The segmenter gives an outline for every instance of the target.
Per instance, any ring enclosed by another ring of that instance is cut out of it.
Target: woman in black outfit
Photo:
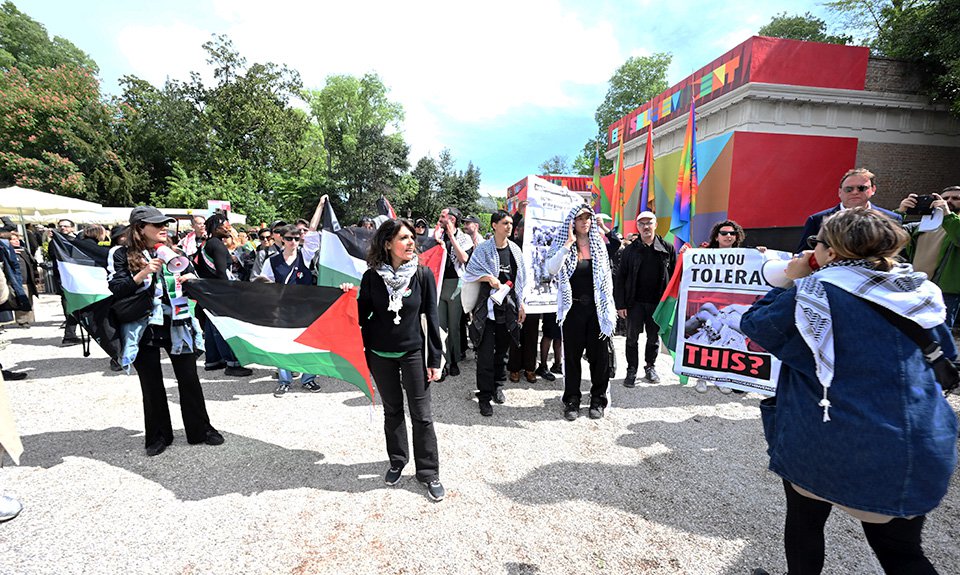
[[[148,317],[121,325],[125,357],[135,352],[133,363],[139,378],[143,397],[146,455],[151,456],[161,454],[174,439],[160,362],[160,348],[165,349],[171,361],[178,384],[182,417],[188,443],[218,445],[224,443],[224,438],[210,423],[196,369],[196,355],[199,350],[198,325],[190,314],[186,298],[177,298],[163,272],[163,261],[157,257],[154,248],[158,244],[169,245],[166,225],[175,220],[148,206],[139,206],[131,212],[127,243],[113,253],[114,272],[109,279],[109,288],[116,298],[123,298],[141,291],[152,290],[153,308]]]
[[[362,277],[358,300],[359,320],[366,353],[366,359],[380,394],[384,409],[386,442],[390,466],[383,479],[387,485],[394,485],[400,480],[402,469],[409,460],[408,443],[404,416],[403,395],[405,390],[412,422],[414,455],[417,479],[427,488],[428,496],[435,501],[441,501],[446,493],[439,479],[439,460],[436,436],[433,425],[429,384],[439,378],[442,349],[437,308],[437,288],[431,269],[419,265],[416,249],[414,223],[405,219],[385,220],[373,237],[367,259],[369,268]],[[427,335],[425,343],[420,319],[421,313],[426,315]],[[346,291],[352,288],[352,284],[344,284],[340,287]]]

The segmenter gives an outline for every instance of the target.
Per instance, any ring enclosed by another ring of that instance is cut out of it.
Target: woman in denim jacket
[[[775,406],[762,409],[771,470],[783,478],[787,504],[784,540],[789,573],[821,573],[824,561],[824,525],[833,506],[840,507],[862,521],[866,537],[886,573],[937,573],[921,549],[921,532],[926,514],[943,499],[956,464],[957,420],[919,346],[872,306],[881,305],[929,330],[952,360],[956,355],[951,336],[944,326],[945,310],[940,290],[908,265],[893,260],[908,238],[899,224],[868,208],[845,209],[823,222],[819,235],[808,240],[813,250],[791,261],[786,273],[796,282],[790,289],[774,288],[742,316],[742,332],[782,360]],[[811,252],[820,268],[814,273],[809,263]]]

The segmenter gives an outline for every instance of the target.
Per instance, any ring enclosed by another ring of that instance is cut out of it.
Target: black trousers
[[[507,365],[507,370],[511,372],[528,371],[536,371],[539,352],[539,334],[540,314],[527,314],[521,328],[521,345],[517,346],[510,338],[510,347]]]
[[[409,446],[404,413],[404,390],[406,394],[413,432],[413,446],[417,480],[428,483],[439,476],[439,459],[437,441],[432,418],[431,397],[426,379],[426,369],[421,350],[414,350],[399,358],[385,358],[367,350],[366,355],[367,362],[375,381],[384,409],[384,427],[388,457],[392,467],[403,468],[409,462]]]
[[[833,506],[828,502],[821,501],[801,495],[784,479],[787,507],[784,537],[786,558],[790,575],[819,575],[823,569],[825,552],[824,527]],[[885,524],[861,523],[869,544],[887,574],[910,575],[936,575],[937,571],[924,555],[921,545],[921,532],[926,516],[919,516],[912,519],[896,518]]]
[[[585,306],[575,301],[567,313],[562,326],[564,357],[564,393],[561,401],[568,407],[579,408],[582,396],[580,387],[581,379],[581,360],[585,350],[589,366],[591,382],[590,398],[590,407],[606,407],[607,403],[606,395],[609,382],[609,354],[605,337],[601,339],[600,327],[594,306]]]
[[[174,441],[166,390],[163,383],[159,347],[143,345],[139,349],[137,356],[133,363],[138,375],[142,392],[145,423],[145,447],[163,439],[168,445]],[[179,389],[181,413],[188,443],[195,444],[205,441],[207,432],[214,429],[211,425],[205,406],[205,401],[196,368],[196,358],[194,354],[170,355],[170,348],[165,348],[172,364]]]
[[[502,373],[505,359],[509,349],[511,338],[505,324],[498,324],[493,320],[476,317],[473,321],[485,321],[482,337],[476,351],[477,369],[477,397],[479,401],[490,401],[493,397],[497,386],[503,385],[495,381],[497,373]]]
[[[644,353],[645,366],[654,366],[659,350],[659,343],[658,339],[659,327],[654,320],[653,316],[658,303],[635,303],[627,309],[626,328],[626,354],[627,370],[635,374],[639,366],[639,337],[642,332],[646,332],[646,339]]]

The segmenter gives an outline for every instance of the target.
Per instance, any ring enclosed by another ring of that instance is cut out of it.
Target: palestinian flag
[[[358,319],[357,288],[346,293],[337,288],[253,282],[234,282],[222,280],[193,280],[184,284],[184,293],[202,307],[242,364],[253,363],[340,379],[356,386],[372,400],[374,391],[366,362]]]
[[[66,304],[66,313],[73,313],[111,296],[107,281],[106,258],[109,248],[93,249],[85,249],[71,242],[64,236],[55,232],[49,247],[54,251],[54,257],[57,263],[59,279]]]
[[[317,258],[317,282],[318,286],[335,287],[346,282],[358,285],[363,274],[367,270],[366,257],[374,231],[357,227],[342,228],[339,223],[329,202],[326,202],[321,220],[321,243]]]
[[[653,317],[659,328],[659,336],[670,353],[671,357],[675,359],[676,355],[678,336],[678,329],[682,329],[682,325],[678,327],[675,325],[679,303],[679,293],[683,270],[683,254],[678,254],[677,263],[675,270],[662,296],[659,304],[655,310]],[[688,381],[688,376],[679,376],[681,384],[686,385]]]
[[[376,202],[377,210],[379,215],[384,216],[389,219],[395,219],[398,217],[394,209],[389,201],[383,194]]]
[[[439,295],[442,288],[443,276],[446,265],[447,257],[447,251],[443,242],[438,242],[434,237],[421,236],[417,236],[416,239],[419,252],[419,261],[420,265],[428,267],[433,273],[437,287],[437,296],[439,301]]]

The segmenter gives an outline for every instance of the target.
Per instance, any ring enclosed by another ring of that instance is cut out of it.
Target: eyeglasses
[[[722,230],[717,232],[719,237],[720,236],[733,236],[737,235],[737,231],[724,231]]]
[[[829,244],[824,240],[818,238],[817,236],[812,235],[807,237],[807,243],[809,247],[815,249],[818,243],[822,243],[825,248],[830,248]]]
[[[651,227],[655,226],[655,222],[647,221],[648,222],[638,221],[637,224],[639,228],[646,227]]]
[[[300,238],[298,237],[293,237],[285,236],[282,238],[286,241],[299,241]]]
[[[846,186],[841,188],[842,191],[846,193],[851,193],[856,190],[862,193],[868,191],[873,187],[870,185],[858,185],[856,186]]]

